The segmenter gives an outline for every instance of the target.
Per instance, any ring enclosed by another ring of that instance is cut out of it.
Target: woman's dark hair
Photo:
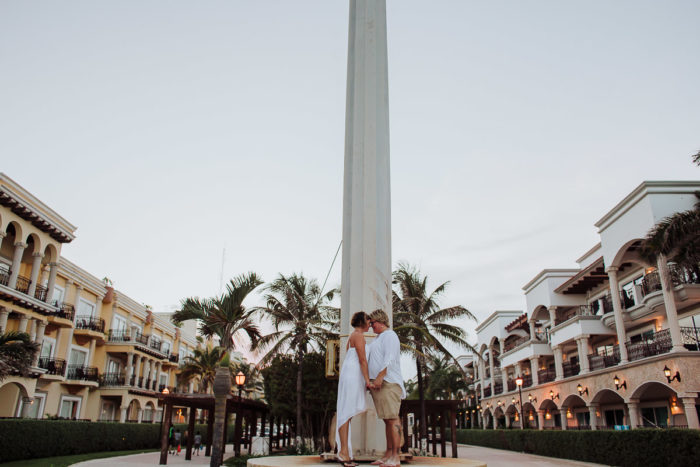
[[[366,313],[362,311],[359,311],[354,314],[351,319],[351,325],[353,328],[365,325],[367,323],[368,317]]]

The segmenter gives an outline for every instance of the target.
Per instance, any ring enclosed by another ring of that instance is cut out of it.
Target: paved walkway
[[[476,460],[485,463],[489,467],[511,467],[516,465],[527,467],[580,467],[584,466],[593,467],[600,466],[600,464],[588,463],[521,453],[520,452],[501,450],[483,447],[458,444],[458,458]],[[152,467],[159,464],[160,451],[147,453],[99,459],[74,464],[74,466],[84,467],[113,465],[120,466]],[[209,465],[209,457],[203,456],[204,450],[203,448],[199,456],[193,455],[192,461],[186,461],[184,451],[179,456],[169,455],[168,460],[168,465]],[[233,446],[229,444],[226,449],[225,458],[233,456]],[[324,466],[332,466],[334,463],[325,463]],[[451,452],[449,442],[447,452]],[[408,463],[404,465],[417,465],[414,463]],[[360,464],[361,466],[370,464]]]

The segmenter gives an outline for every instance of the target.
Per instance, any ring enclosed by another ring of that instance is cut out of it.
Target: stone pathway
[[[150,467],[159,465],[160,457],[160,451],[123,456],[98,459],[73,464],[73,467],[98,466],[123,466]],[[205,449],[203,446],[198,457],[193,451],[192,461],[185,460],[185,455],[184,448],[179,455],[169,455],[167,465],[210,465],[210,458],[204,455]],[[227,459],[233,456],[233,444],[227,444],[223,459]]]

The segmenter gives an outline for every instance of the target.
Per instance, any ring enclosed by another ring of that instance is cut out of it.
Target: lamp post
[[[518,387],[520,403],[520,411],[523,412],[522,393],[523,377],[519,376],[515,379],[516,385]],[[520,420],[521,430],[524,429],[524,418],[521,413]]]
[[[244,383],[245,385],[246,375],[241,371],[239,371],[235,377],[235,383],[237,384],[238,388],[238,392],[239,400],[241,397],[241,393]]]

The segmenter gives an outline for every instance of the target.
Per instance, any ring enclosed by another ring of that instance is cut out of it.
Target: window
[[[162,346],[162,352],[166,354],[170,354],[170,351],[172,347],[172,345],[170,341],[163,341]]]
[[[81,398],[69,396],[62,396],[60,407],[59,416],[63,418],[71,419],[75,419],[79,418],[81,401]]]
[[[64,302],[65,294],[65,289],[59,286],[54,286],[54,290],[52,296],[49,301],[53,300],[58,303],[62,303]]]
[[[46,397],[46,393],[35,393],[35,396],[32,402],[30,403],[31,405],[27,414],[28,418],[42,419],[44,411]],[[16,416],[21,417],[24,406],[24,402],[22,397],[20,397],[17,411]]]
[[[77,315],[89,316],[93,316],[95,308],[95,304],[91,303],[86,300],[81,298],[79,301],[77,312]]]
[[[106,372],[107,373],[117,374],[120,373],[121,369],[121,362],[118,361],[110,358],[107,363]]]
[[[81,366],[85,366],[87,361],[88,351],[77,348],[72,348],[70,353],[69,360],[69,365]]]
[[[112,329],[116,331],[125,331],[127,328],[127,322],[126,318],[119,315],[115,313],[113,316],[112,323]]]
[[[641,408],[642,424],[646,427],[668,427],[668,411],[667,407],[662,406],[660,407],[651,407]]]
[[[648,341],[653,340],[654,336],[654,330],[649,330],[639,334],[630,337],[630,342],[633,343],[647,342]]]
[[[577,412],[575,415],[577,420],[578,426],[590,426],[590,412],[586,411],[588,412]]]
[[[41,351],[40,358],[50,358],[54,356],[55,350],[56,341],[52,338],[45,337],[42,346]]]
[[[606,422],[606,426],[611,428],[617,425],[624,425],[624,413],[622,409],[618,409],[614,410],[605,410],[604,414]]]
[[[116,412],[116,407],[114,401],[103,401],[102,405],[102,409],[100,415],[100,421],[117,421],[116,416],[115,418]]]

